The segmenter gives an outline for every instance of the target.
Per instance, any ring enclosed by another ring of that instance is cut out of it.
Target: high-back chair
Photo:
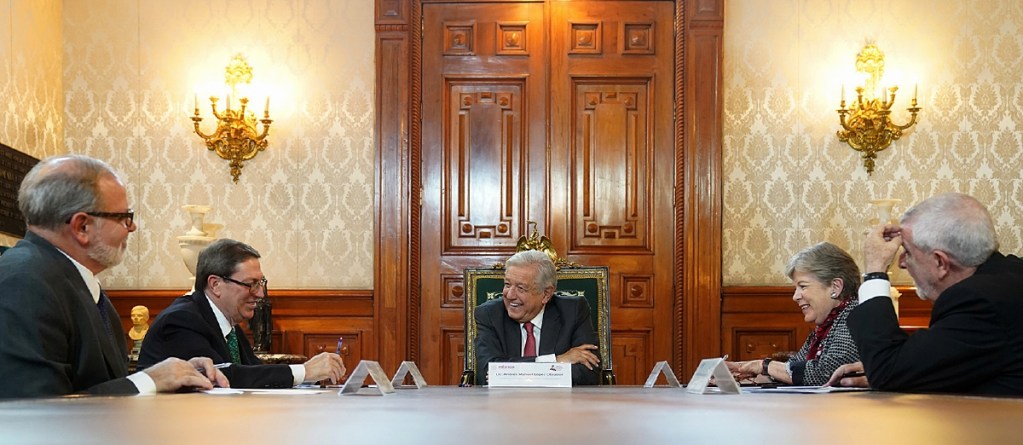
[[[539,237],[534,227],[531,238],[522,237],[519,242],[519,250],[540,250],[551,255],[557,267],[557,288],[554,295],[583,297],[587,300],[595,330],[598,336],[601,373],[600,385],[615,385],[611,347],[609,275],[607,266],[582,266],[559,259],[546,237]],[[473,385],[477,373],[486,373],[485,369],[477,369],[476,352],[474,343],[477,333],[477,328],[474,313],[478,306],[492,299],[501,298],[504,282],[505,269],[503,264],[498,264],[492,267],[482,268],[468,268],[464,270],[464,287],[465,291],[464,318],[465,345],[464,362],[464,370],[460,381],[463,386]]]

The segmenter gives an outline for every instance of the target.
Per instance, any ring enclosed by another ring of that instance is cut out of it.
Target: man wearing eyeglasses
[[[265,296],[267,282],[261,270],[258,252],[248,244],[229,239],[221,239],[212,243],[200,252],[197,262],[195,292],[178,298],[166,310],[162,311],[150,327],[141,347],[138,367],[142,369],[168,357],[209,356],[218,364],[228,366],[221,368],[235,388],[277,388],[290,387],[301,383],[330,380],[336,383],[347,372],[339,355],[332,352],[323,352],[301,365],[282,365],[262,364],[238,324],[253,318],[258,298]]]
[[[55,396],[77,393],[108,394],[144,394],[175,391],[185,387],[209,389],[215,385],[228,386],[227,380],[209,358],[194,358],[187,362],[179,359],[165,360],[142,372],[129,375],[124,330],[116,311],[102,290],[95,275],[118,264],[125,254],[128,236],[137,229],[128,205],[126,189],[110,166],[98,160],[83,156],[63,156],[42,161],[27,174],[19,188],[18,203],[27,225],[26,237],[0,258],[0,398]]]

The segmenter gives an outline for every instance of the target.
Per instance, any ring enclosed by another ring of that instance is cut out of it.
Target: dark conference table
[[[200,443],[219,444],[406,443],[440,444],[621,443],[717,443],[724,444],[813,443],[843,444],[900,443],[953,444],[976,443],[1019,443],[1023,438],[1023,399],[901,394],[874,392],[818,394],[792,394],[694,395],[677,388],[620,387],[557,389],[498,389],[430,386],[420,390],[402,389],[388,396],[336,396],[336,390],[314,395],[242,395],[172,394],[142,397],[87,397],[0,401],[0,443]]]

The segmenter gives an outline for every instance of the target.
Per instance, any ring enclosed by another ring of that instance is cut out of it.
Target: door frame
[[[722,122],[722,44],[725,0],[675,0],[674,146],[675,156],[673,303],[673,350],[670,362],[680,378],[690,375],[700,359],[720,355],[721,320]],[[436,0],[375,0],[375,50],[376,56],[374,258],[374,330],[379,333],[377,357],[385,369],[395,369],[402,360],[418,361],[421,336],[420,245],[422,186],[421,170],[422,28],[422,5]]]

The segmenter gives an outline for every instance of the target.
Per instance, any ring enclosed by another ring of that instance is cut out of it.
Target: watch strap
[[[863,275],[863,282],[876,279],[882,279],[890,282],[887,272],[871,272]]]

